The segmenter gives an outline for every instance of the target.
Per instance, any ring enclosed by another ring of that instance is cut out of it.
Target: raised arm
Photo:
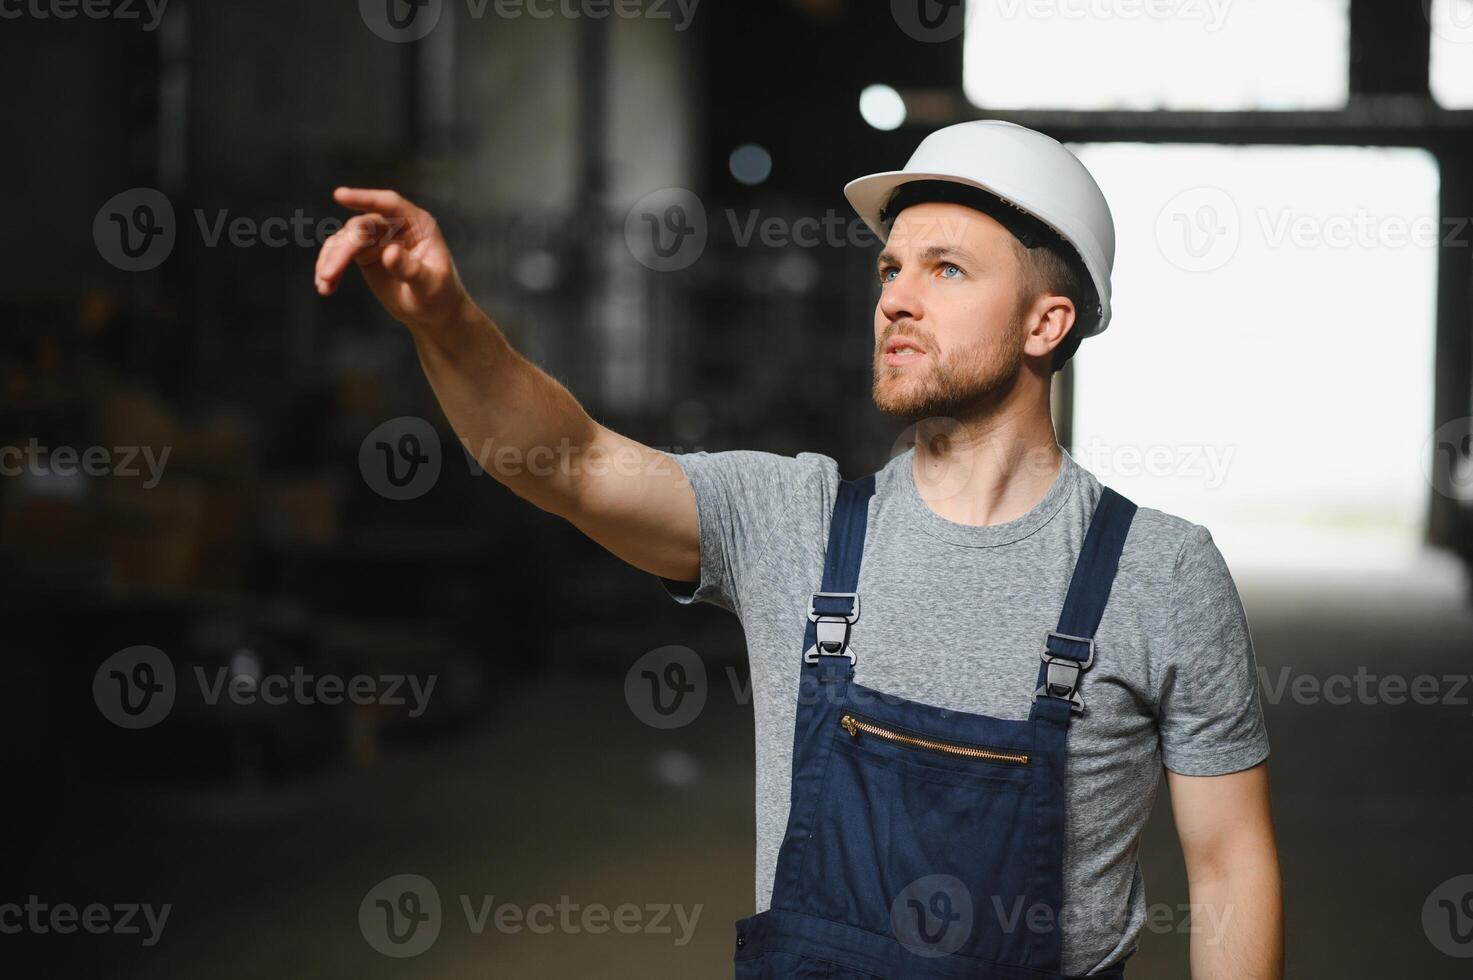
[[[452,427],[481,466],[520,497],[566,519],[618,557],[643,571],[683,582],[699,579],[699,528],[694,495],[679,466],[668,455],[624,437],[595,422],[567,389],[515,351],[490,318],[474,304],[461,282],[447,246],[432,216],[392,190],[338,188],[333,194],[337,203],[359,212],[320,249],[315,274],[318,293],[332,295],[350,264],[356,264],[383,307],[408,328],[426,375]]]

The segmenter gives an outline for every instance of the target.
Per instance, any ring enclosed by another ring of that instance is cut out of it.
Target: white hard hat
[[[870,229],[884,241],[892,215],[883,213],[893,193],[903,184],[925,180],[940,180],[979,188],[1041,221],[1076,250],[1094,286],[1099,302],[1097,311],[1079,310],[1077,324],[1085,337],[1103,332],[1110,321],[1111,274],[1115,247],[1114,225],[1108,203],[1091,174],[1074,154],[1051,137],[1018,124],[997,120],[978,120],[952,125],[931,133],[917,147],[903,170],[872,174],[847,183],[843,193]]]

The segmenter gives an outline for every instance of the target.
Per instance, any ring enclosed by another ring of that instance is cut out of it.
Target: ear
[[[1046,357],[1064,340],[1075,324],[1077,316],[1074,304],[1067,296],[1060,294],[1038,296],[1024,313],[1024,322],[1027,333],[1024,350],[1027,355],[1038,357]]]

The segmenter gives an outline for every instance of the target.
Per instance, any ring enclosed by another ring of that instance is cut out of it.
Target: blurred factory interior
[[[1464,0],[1236,0],[1217,23],[1119,16],[1122,2],[1053,17],[1026,3],[946,3],[821,0],[642,2],[602,17],[597,3],[427,3],[427,33],[409,40],[385,3],[171,0],[166,4],[0,4],[7,243],[0,269],[0,446],[12,448],[0,486],[9,786],[0,902],[169,903],[160,941],[79,931],[0,935],[0,961],[29,964],[11,977],[727,977],[732,920],[752,910],[753,752],[741,624],[719,609],[676,607],[656,584],[476,470],[443,419],[407,336],[354,277],[328,302],[313,293],[311,270],[337,184],[396,187],[437,215],[471,291],[515,343],[612,429],[671,452],[741,448],[832,455],[850,477],[877,469],[903,446],[904,427],[870,403],[873,255],[840,191],[851,177],[900,166],[926,131],[966,118],[1010,118],[1066,141],[1100,178],[1117,220],[1116,321],[1057,380],[1059,441],[1109,486],[1208,527],[1236,574],[1259,657],[1286,888],[1289,977],[1465,977],[1472,944],[1435,935],[1427,896],[1473,867],[1473,707],[1447,682],[1434,703],[1381,697],[1341,704],[1286,694],[1285,677],[1468,675],[1473,657],[1473,11]],[[455,895],[520,902],[674,903],[701,911],[690,935],[467,930]],[[424,705],[240,704],[189,697],[195,677],[292,674],[436,677]],[[437,942],[412,960],[381,955],[361,933],[358,906],[375,883],[404,872],[434,880],[448,910]],[[630,664],[667,644],[696,650],[710,679],[701,717],[673,731],[642,724],[624,696]],[[101,712],[93,681],[109,656],[140,645],[166,652],[181,693],[166,721],[132,729]],[[648,201],[683,192],[704,248],[665,267],[633,247]],[[1164,792],[1141,852],[1154,906],[1175,910],[1187,894]],[[431,485],[406,495],[369,476],[374,449],[408,432],[434,451]],[[1138,977],[1187,977],[1187,924],[1168,913],[1131,962]],[[126,245],[140,213],[162,224],[161,261]]]

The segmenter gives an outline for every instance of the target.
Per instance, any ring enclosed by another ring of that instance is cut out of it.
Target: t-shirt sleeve
[[[1171,617],[1166,629],[1165,666],[1157,678],[1159,734],[1163,764],[1175,773],[1198,776],[1219,775],[1247,769],[1265,759],[1270,751],[1258,689],[1256,660],[1244,606],[1222,554],[1206,528],[1194,523],[1183,541],[1173,573]]]
[[[740,615],[740,588],[750,570],[758,563],[785,515],[803,494],[815,493],[825,464],[836,466],[827,457],[807,452],[792,456],[749,450],[672,454],[694,490],[699,518],[700,552],[700,581],[683,582],[657,577],[667,593],[679,603],[709,602]]]

